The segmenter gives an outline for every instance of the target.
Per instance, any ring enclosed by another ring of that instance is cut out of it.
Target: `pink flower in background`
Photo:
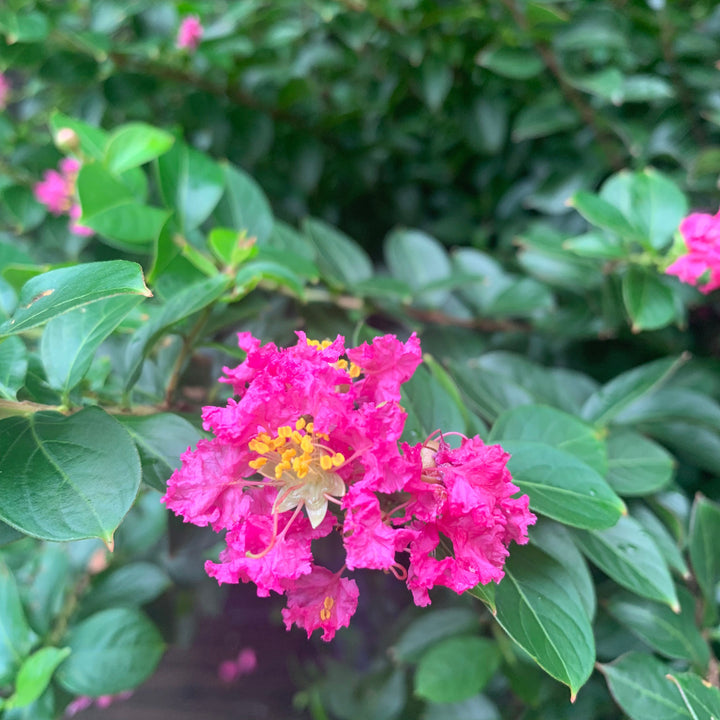
[[[239,333],[239,346],[248,354],[237,368],[225,368],[223,381],[231,385],[237,395],[224,406],[203,408],[204,428],[216,435],[183,454],[181,467],[171,476],[163,502],[187,521],[227,533],[217,562],[207,561],[205,571],[221,583],[254,582],[260,597],[275,592],[287,595],[283,618],[288,629],[294,624],[311,634],[320,628],[323,640],[331,640],[338,628],[347,626],[358,605],[358,586],[344,573],[361,568],[383,570],[406,582],[417,604],[427,605],[431,588],[442,584],[460,593],[480,583],[501,580],[509,542],[526,543],[528,526],[536,520],[528,508],[528,496],[513,497],[518,491],[506,466],[509,455],[496,445],[487,447],[479,438],[463,438],[459,448],[452,449],[443,438],[400,448],[406,415],[400,404],[402,383],[410,378],[422,360],[420,342],[414,334],[404,343],[390,334],[346,351],[343,337],[318,343],[299,331],[297,344],[287,348],[262,344],[248,333]],[[336,533],[341,537],[346,560],[337,572],[316,564],[313,543]],[[222,678],[233,679],[239,671],[227,661],[219,670]],[[441,536],[452,543],[445,557],[437,558]],[[407,558],[404,566],[397,558],[398,554]]]
[[[81,696],[72,701],[66,708],[64,713],[66,717],[72,717],[83,710],[90,708],[93,705],[101,709],[105,709],[114,703],[120,701],[128,700],[133,694],[133,690],[127,690],[114,695],[105,695],[94,699],[88,696]]]
[[[36,198],[40,203],[44,204],[51,213],[57,216],[66,214],[70,217],[69,229],[75,234],[81,236],[89,236],[93,234],[94,230],[76,223],[81,215],[81,208],[75,200],[77,178],[81,165],[79,161],[73,158],[67,157],[61,160],[59,164],[59,172],[55,170],[44,171],[43,180],[35,184],[33,189]]]
[[[707,294],[720,286],[720,211],[715,215],[700,213],[693,213],[682,221],[679,229],[688,250],[687,254],[680,257],[666,269],[665,273],[677,276],[681,281],[690,284],[696,285],[704,275],[707,281],[703,284],[698,286],[700,291]]]
[[[3,111],[7,106],[10,93],[11,89],[11,85],[9,81],[4,73],[0,73],[0,111]]]
[[[186,16],[181,23],[178,32],[176,44],[179,49],[186,49],[192,51],[196,50],[202,38],[204,30],[198,16]]]
[[[235,659],[223,661],[218,668],[218,676],[223,682],[230,683],[234,681],[241,676],[253,673],[257,667],[257,658],[254,648],[247,647],[242,649]]]

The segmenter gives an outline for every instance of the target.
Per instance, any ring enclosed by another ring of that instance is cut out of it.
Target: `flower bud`
[[[59,129],[55,135],[54,142],[59,150],[64,153],[76,153],[80,146],[80,140],[78,135],[73,129],[66,127]]]

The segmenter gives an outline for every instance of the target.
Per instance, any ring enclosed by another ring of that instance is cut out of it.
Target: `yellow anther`
[[[295,425],[295,429],[299,431],[306,427],[306,423],[305,419],[301,417],[296,421]]]
[[[331,345],[332,343],[332,341],[328,339],[326,339],[320,344],[321,349],[325,349]]]
[[[321,621],[326,621],[330,619],[331,615],[331,612],[325,608],[322,608],[319,613]]]
[[[303,436],[297,431],[292,431],[292,433],[291,437],[292,441],[299,445],[302,441]]]
[[[282,464],[280,464],[275,467],[274,475],[275,474],[275,479],[279,480],[282,476],[284,469],[285,469]]]
[[[265,454],[269,452],[271,448],[266,444],[256,439],[250,441],[249,446],[250,449],[260,454]]]
[[[307,434],[312,434],[314,430],[314,425],[312,422],[308,422],[305,428]]]
[[[341,453],[337,453],[332,456],[332,464],[337,467],[341,465],[345,462],[345,458],[343,454]]]
[[[336,364],[336,366],[340,369],[346,370],[348,367],[348,361],[344,359],[339,359]]]
[[[291,459],[297,455],[296,449],[290,448],[282,453],[281,459],[285,463],[289,463]]]
[[[278,428],[278,436],[284,438],[289,438],[293,436],[293,429],[289,426],[282,426]]]
[[[362,372],[361,368],[353,363],[350,363],[350,365],[349,374],[351,378],[357,378]]]
[[[327,434],[323,433],[316,433],[317,437],[318,437],[327,441],[328,439],[329,441],[329,437]]]
[[[334,605],[334,599],[330,596],[326,596],[323,601],[323,605],[326,610],[331,610]]]
[[[323,470],[330,470],[333,465],[333,461],[330,456],[326,455],[322,455],[320,459],[320,465]]]
[[[259,469],[264,466],[267,462],[267,458],[262,457],[251,461],[247,464],[254,469]]]
[[[309,454],[313,452],[314,446],[310,437],[306,435],[302,439],[300,446],[304,452]]]

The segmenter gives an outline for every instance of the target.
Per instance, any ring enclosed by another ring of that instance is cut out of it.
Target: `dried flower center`
[[[301,418],[292,426],[280,426],[275,437],[263,432],[249,442],[249,448],[260,456],[248,464],[280,489],[272,512],[279,513],[304,505],[312,526],[317,527],[326,515],[329,497],[340,498],[346,493],[345,481],[335,472],[345,461],[344,454],[333,451],[321,442],[330,440],[326,434],[314,432],[313,423]]]

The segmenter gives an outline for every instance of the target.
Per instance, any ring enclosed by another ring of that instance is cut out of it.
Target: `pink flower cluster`
[[[198,16],[187,16],[182,21],[179,28],[176,42],[176,46],[180,49],[186,49],[192,52],[196,50],[203,36],[204,30]]]
[[[320,627],[324,640],[331,640],[339,626],[347,626],[358,605],[358,586],[345,572],[365,567],[390,572],[407,583],[417,605],[430,604],[428,590],[440,584],[461,593],[481,583],[501,580],[509,542],[527,543],[527,527],[535,521],[526,495],[519,496],[506,465],[509,455],[499,446],[485,446],[479,437],[462,437],[458,448],[452,448],[438,431],[422,444],[400,446],[406,415],[400,404],[400,385],[411,377],[421,361],[420,342],[414,334],[405,344],[392,335],[375,338],[372,343],[346,349],[341,335],[331,342],[310,341],[299,331],[297,344],[286,349],[264,344],[247,333],[239,333],[239,344],[248,356],[237,368],[227,368],[221,381],[231,384],[238,399],[230,399],[225,407],[205,407],[203,413],[204,426],[216,436],[182,455],[183,466],[171,476],[163,502],[188,522],[227,531],[218,563],[207,561],[206,571],[222,583],[255,582],[259,597],[274,591],[287,596],[283,617],[288,630],[293,623],[311,633]],[[344,547],[344,566],[335,572],[314,562],[313,543],[333,538]]]
[[[77,177],[80,169],[80,163],[75,159],[67,157],[61,160],[59,164],[59,172],[55,170],[46,170],[42,181],[35,184],[33,189],[36,198],[40,203],[44,204],[51,213],[57,216],[68,213],[70,219],[70,231],[79,236],[91,236],[94,231],[90,228],[81,225],[76,222],[81,215],[81,209],[75,198],[75,189]]]
[[[11,90],[11,85],[9,81],[6,76],[2,73],[0,73],[0,111],[4,111],[7,106]]]
[[[720,211],[715,215],[700,213],[694,213],[685,218],[680,225],[680,232],[688,249],[687,253],[679,258],[666,269],[666,273],[677,276],[683,282],[695,285],[708,272],[707,281],[698,288],[706,294],[720,287]]]
[[[69,704],[65,710],[65,717],[72,717],[84,710],[89,708],[94,705],[100,709],[105,709],[115,702],[127,700],[133,695],[133,691],[126,691],[113,695],[106,695],[95,698],[87,696],[79,696]]]

